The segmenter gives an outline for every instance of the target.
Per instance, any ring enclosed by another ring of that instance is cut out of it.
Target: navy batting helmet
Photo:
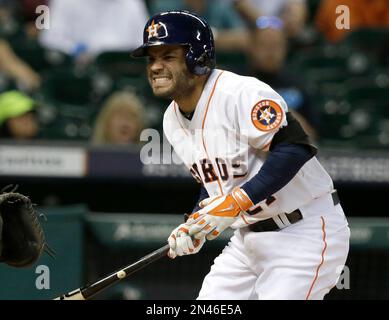
[[[145,26],[143,36],[143,45],[133,51],[132,56],[137,57],[147,56],[147,48],[152,46],[167,45],[183,45],[188,46],[188,51],[186,55],[186,63],[189,70],[193,73],[199,75],[204,75],[211,71],[215,66],[215,51],[213,35],[211,29],[205,20],[192,13],[185,11],[167,11],[155,15],[149,19]]]

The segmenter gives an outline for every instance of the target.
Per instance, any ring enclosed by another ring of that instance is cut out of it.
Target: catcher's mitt
[[[45,248],[45,239],[43,230],[41,226],[36,212],[29,198],[19,193],[9,192],[0,194],[0,262],[4,262],[9,265],[15,267],[24,267],[29,266],[36,262]]]

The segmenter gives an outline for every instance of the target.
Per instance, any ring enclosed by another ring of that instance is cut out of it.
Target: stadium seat
[[[46,109],[50,108],[50,112],[55,115],[48,121],[47,120],[41,121],[40,134],[40,138],[51,140],[88,140],[92,133],[93,120],[95,116],[96,111],[85,106],[78,106],[55,102],[49,102],[47,100],[41,108]],[[41,114],[40,118],[42,118]]]
[[[309,70],[305,70],[304,77],[305,75],[305,79],[309,79],[309,81],[311,81],[317,84],[330,83],[334,83],[341,84],[341,83],[349,78],[349,75],[340,69],[336,67],[332,68],[325,68],[324,70],[321,68],[314,68]]]
[[[247,72],[247,59],[244,53],[238,52],[230,52],[220,51],[216,53],[216,64],[217,68],[219,68],[234,71],[232,72],[245,73]]]
[[[389,95],[387,87],[380,87],[371,80],[367,79],[357,78],[346,81],[341,94],[335,99],[331,99],[324,97],[316,105],[320,114],[321,124],[319,131],[322,138],[331,140],[348,141],[355,147],[370,149],[377,149],[388,148],[389,144]]]
[[[385,41],[389,38],[389,29],[385,28],[361,28],[348,33],[342,43],[350,47],[360,49],[367,51],[378,49],[382,44]]]
[[[95,73],[87,73],[78,74],[74,71],[61,69],[61,70],[52,71],[45,76],[42,87],[42,93],[47,98],[54,101],[75,105],[97,104],[112,90],[112,83],[110,79],[103,76],[103,75]]]
[[[16,84],[10,78],[5,75],[1,73],[0,74],[0,93],[6,91],[16,89]]]
[[[349,102],[353,104],[358,104],[366,102],[364,101],[369,101],[377,103],[387,103],[387,107],[389,104],[389,77],[387,82],[384,80],[380,82],[379,77],[374,77],[369,78],[356,78],[348,80],[344,84],[344,89],[343,95]]]
[[[19,38],[11,42],[11,45],[16,54],[24,61],[28,64],[35,70],[41,72],[54,68],[63,67],[67,67],[67,68],[71,65],[72,61],[71,57],[61,52],[52,50],[48,50],[44,48],[36,41],[23,38]]]
[[[297,70],[311,71],[312,70],[323,71],[325,72],[330,71],[342,73],[349,76],[369,74],[374,67],[378,64],[376,58],[372,53],[355,50],[350,47],[344,46],[338,46],[324,45],[307,52],[303,52],[290,61],[291,67]]]
[[[348,52],[345,52],[343,48],[338,47],[330,45],[325,45],[309,50],[303,50],[300,54],[296,55],[292,61],[289,61],[289,63],[292,67],[296,67],[300,69],[304,69],[331,68],[345,69],[347,65],[346,63],[348,54]]]
[[[309,14],[308,17],[308,21],[312,23],[314,22],[314,18],[318,9],[320,5],[321,0],[308,0],[307,2],[307,6]]]
[[[389,28],[362,28],[349,33],[347,36],[340,44],[344,46],[348,46],[351,50],[366,53],[371,61],[374,60],[378,64],[382,66],[388,66],[389,58],[388,60],[389,42]]]
[[[308,70],[304,70],[300,73],[305,81],[307,91],[312,95],[315,96],[319,94],[326,96],[329,98],[334,98],[338,97],[342,89],[343,82],[347,80],[350,76],[345,72],[335,67],[336,68],[316,68]]]
[[[145,59],[136,59],[131,57],[129,51],[114,51],[110,52],[106,52],[102,53],[96,57],[95,64],[99,71],[103,72],[114,78],[121,76],[135,76],[144,74],[146,66]]]
[[[5,18],[4,20],[3,18],[0,24],[0,38],[4,38],[8,41],[17,38],[26,36],[23,29],[23,25],[24,23],[21,18],[22,17],[15,17],[15,15],[10,19]],[[4,3],[2,2],[4,1],[0,2],[0,3]]]
[[[143,95],[151,93],[149,90],[149,85],[145,75],[141,75],[143,76],[122,76],[118,78],[114,81],[114,86],[115,90],[120,90],[131,91],[139,95]]]

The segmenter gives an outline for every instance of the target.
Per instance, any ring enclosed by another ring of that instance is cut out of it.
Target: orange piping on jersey
[[[324,244],[323,249],[321,255],[321,261],[316,270],[316,273],[309,290],[306,297],[306,300],[308,300],[314,285],[318,277],[319,271],[324,262],[324,257],[327,247],[326,236],[325,225],[325,221],[323,217],[321,217],[322,223],[323,242]]]
[[[206,153],[208,159],[210,159],[210,158],[207,151],[205,142],[204,137],[204,127],[207,114],[209,106],[216,88],[217,83],[220,77],[223,73],[225,71],[222,71],[218,76],[214,84],[210,95],[207,102],[205,113],[202,123],[202,140],[204,149]],[[219,176],[215,173],[217,177],[217,182],[222,196],[223,194],[224,196],[223,190],[221,186]]]
[[[264,150],[268,147],[269,147],[272,142],[272,139],[270,142],[265,145],[262,149],[263,150]]]
[[[188,136],[187,130],[184,128],[179,118],[177,113],[176,102],[174,102],[174,110],[178,121],[181,127],[184,131],[184,133]]]
[[[246,217],[245,219],[244,215],[241,215],[242,218],[244,222],[248,225],[251,223],[247,222]]]

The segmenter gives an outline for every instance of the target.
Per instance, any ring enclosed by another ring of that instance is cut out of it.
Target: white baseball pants
[[[330,195],[326,195],[301,208],[303,219],[292,225],[276,232],[253,232],[245,228],[237,229],[229,243],[215,260],[208,275],[204,279],[203,284],[197,299],[218,300],[250,300],[254,299],[269,300],[279,300],[322,299],[336,284],[346,261],[349,249],[349,242],[350,232],[346,218],[340,204],[334,206]]]

